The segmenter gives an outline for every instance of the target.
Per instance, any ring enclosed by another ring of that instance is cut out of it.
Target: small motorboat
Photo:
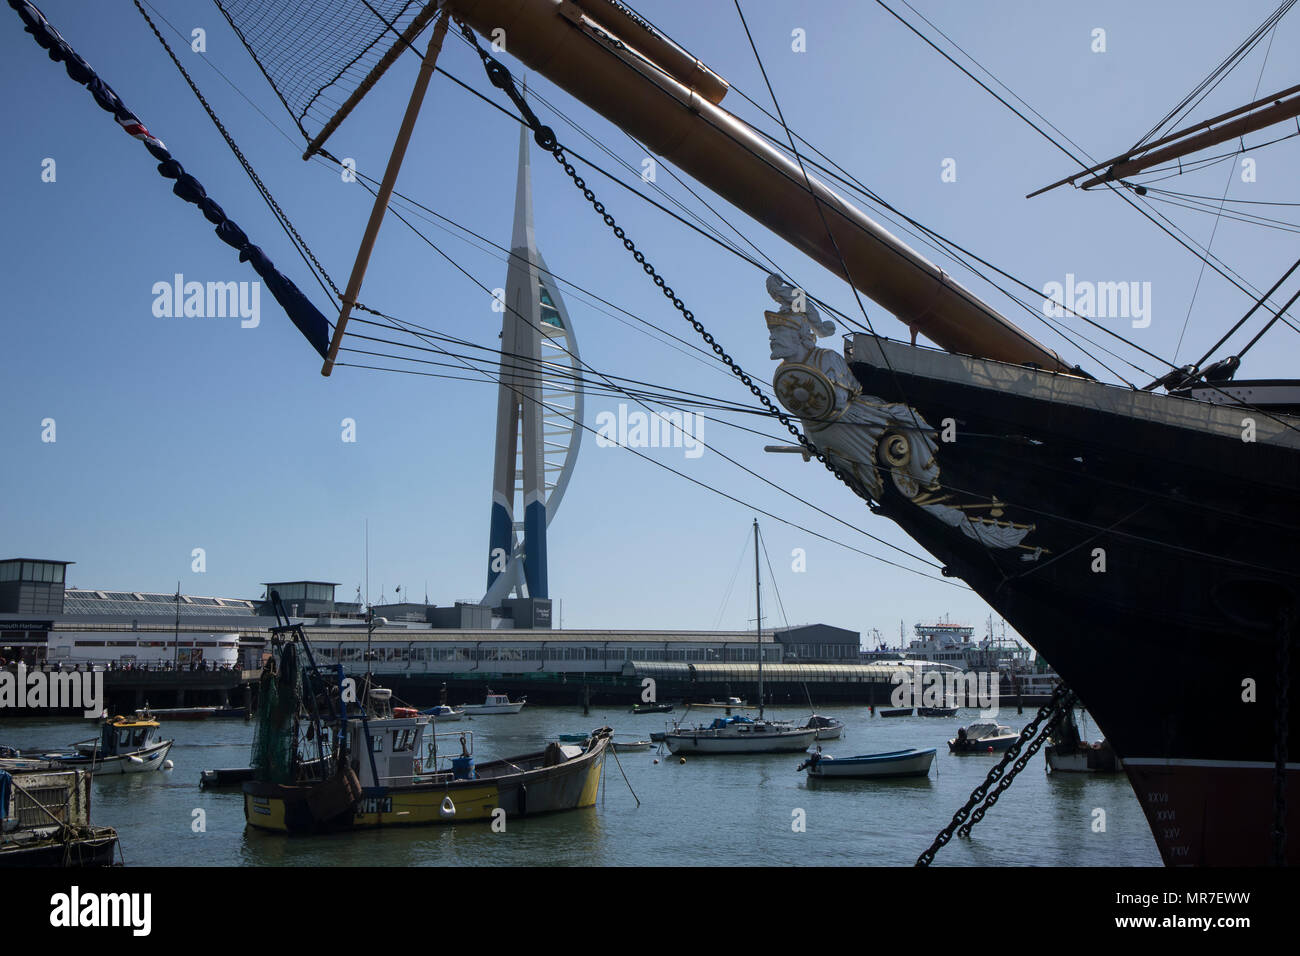
[[[630,741],[615,741],[611,744],[615,750],[621,752],[633,752],[649,750],[652,746],[652,741],[648,740],[634,740]]]
[[[230,768],[228,769],[211,769],[202,771],[200,777],[200,789],[234,788],[239,787],[245,782],[254,779],[254,768]]]
[[[689,704],[693,708],[704,708],[723,709],[729,712],[732,709],[748,709],[749,707],[740,697],[730,696],[726,700],[720,701],[715,699],[707,702]]]
[[[100,736],[73,744],[71,750],[19,750],[14,756],[46,762],[50,769],[87,769],[97,774],[120,774],[153,771],[163,766],[174,741],[159,739],[159,723],[147,717],[117,717],[103,719]]]
[[[816,714],[812,714],[808,720],[801,726],[806,729],[816,729],[815,741],[839,739],[844,731],[844,723],[838,719]]]
[[[880,717],[885,718],[896,717],[913,716],[914,708],[895,708],[893,709],[882,709],[878,711]]]
[[[668,713],[673,711],[674,705],[670,703],[640,703],[632,706],[631,713],[638,714]]]
[[[847,757],[834,757],[817,751],[796,768],[801,771],[806,770],[810,778],[887,779],[891,778],[928,776],[936,752],[935,748],[923,749],[909,748],[904,750]]]
[[[949,718],[955,716],[957,712],[957,707],[941,706],[934,707],[921,707],[917,709],[918,716],[925,717]]]
[[[1019,734],[1010,727],[990,722],[971,723],[959,729],[957,736],[948,741],[951,753],[960,754],[984,753],[1005,751],[1019,738]]]
[[[514,702],[510,701],[507,694],[497,694],[489,690],[486,695],[485,702],[479,705],[467,704],[462,704],[460,708],[462,713],[474,716],[492,714],[518,714],[526,704],[526,697]]]
[[[451,707],[447,705],[437,705],[417,712],[423,716],[430,716],[436,721],[442,721],[444,722],[461,720],[465,715],[465,710]]]

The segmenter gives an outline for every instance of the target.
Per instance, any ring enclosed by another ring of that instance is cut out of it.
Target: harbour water
[[[505,833],[481,823],[289,838],[246,830],[239,790],[202,791],[197,783],[203,769],[247,766],[253,723],[227,720],[163,723],[164,737],[175,738],[170,771],[97,778],[93,783],[92,820],[117,828],[126,865],[182,866],[481,865],[613,866],[911,865],[998,759],[990,755],[950,756],[945,742],[961,725],[980,719],[976,710],[962,710],[952,719],[874,717],[863,706],[818,708],[847,724],[841,740],[822,742],[825,753],[841,755],[935,746],[939,753],[929,779],[890,781],[810,781],[795,769],[803,755],[688,757],[686,763],[655,750],[608,756],[602,795],[594,809],[506,821]],[[938,866],[1160,866],[1159,853],[1125,776],[1046,774],[1040,751],[968,839],[954,838],[935,858]],[[521,714],[485,716],[443,725],[438,732],[472,730],[478,760],[530,752],[558,734],[582,732],[607,723],[623,741],[664,729],[664,715],[631,716],[626,709],[594,707],[587,718],[579,708],[527,706]],[[94,733],[89,721],[24,719],[0,722],[0,743],[17,747],[63,745]],[[1019,730],[1035,713],[1003,707],[997,721]],[[638,808],[619,769],[620,764],[642,805]],[[801,713],[790,708],[768,714],[796,718]],[[706,723],[715,712],[697,711],[690,716]]]

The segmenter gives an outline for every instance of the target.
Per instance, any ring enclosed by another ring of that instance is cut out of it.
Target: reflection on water
[[[240,721],[164,722],[164,736],[174,738],[172,771],[97,778],[93,785],[93,822],[118,828],[126,864],[182,866],[477,865],[911,865],[996,762],[991,756],[948,756],[945,741],[977,714],[966,710],[953,719],[879,718],[858,707],[826,707],[820,711],[846,722],[845,738],[822,743],[825,753],[841,756],[929,746],[940,748],[930,777],[883,780],[811,780],[796,769],[803,755],[688,756],[686,763],[655,751],[623,753],[606,761],[600,798],[591,809],[507,821],[504,834],[483,823],[389,829],[293,838],[246,829],[239,790],[202,791],[197,784],[203,769],[247,766],[253,725]],[[936,865],[1159,865],[1159,855],[1125,776],[1045,774],[1042,754],[1036,756],[967,839],[954,839],[938,854]],[[623,710],[595,708],[587,718],[577,708],[528,706],[520,715],[485,715],[444,728],[473,730],[478,759],[530,753],[555,736],[609,724],[621,739],[645,738],[664,727],[665,715],[632,715]],[[25,719],[0,722],[0,745],[61,746],[94,732],[86,721]],[[997,719],[1018,729],[1033,717],[1008,710]],[[642,805],[638,808],[619,770],[620,764]]]

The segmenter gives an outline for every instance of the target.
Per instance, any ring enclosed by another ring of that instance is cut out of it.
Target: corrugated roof
[[[98,591],[87,589],[65,589],[63,616],[95,615],[100,616],[120,615],[133,618],[143,616],[176,616],[177,604],[174,594],[114,591]],[[247,617],[253,615],[254,603],[247,600],[223,599],[183,595],[179,606],[181,618],[198,615],[213,616]]]

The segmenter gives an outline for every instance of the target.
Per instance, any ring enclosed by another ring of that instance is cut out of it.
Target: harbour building
[[[773,700],[803,701],[806,684],[818,700],[887,701],[898,666],[858,662],[859,632],[823,624],[754,631],[589,629],[551,628],[548,600],[527,598],[505,599],[497,610],[470,601],[440,606],[406,602],[373,606],[374,620],[368,622],[359,604],[336,601],[334,583],[305,579],[267,583],[260,598],[232,598],[174,593],[65,587],[67,562],[14,560],[0,562],[12,579],[0,594],[0,656],[10,662],[107,669],[118,673],[149,668],[234,670],[252,677],[264,658],[268,630],[276,621],[270,613],[270,590],[279,590],[293,620],[302,623],[322,663],[341,663],[349,673],[373,672],[404,699],[430,703],[444,690],[468,700],[488,687],[504,692],[528,693],[534,701],[578,702],[585,693],[593,702],[638,700],[646,677],[656,681],[661,694],[687,700],[750,694],[757,683],[758,654],[762,649],[765,683]]]

